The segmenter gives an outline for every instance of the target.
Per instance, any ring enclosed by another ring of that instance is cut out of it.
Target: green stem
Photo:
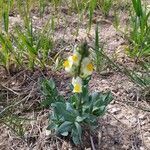
[[[78,109],[80,116],[82,113],[82,94],[81,93],[77,96],[79,97]]]
[[[78,69],[77,76],[81,75],[80,74],[81,69],[81,65],[83,58],[83,53],[81,56],[81,60],[80,60]]]

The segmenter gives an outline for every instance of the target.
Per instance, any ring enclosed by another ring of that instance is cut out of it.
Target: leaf
[[[65,100],[64,99],[64,98],[58,94],[54,81],[52,79],[48,80],[44,80],[46,79],[43,80],[39,83],[41,83],[41,89],[43,96],[44,94],[44,99],[41,104],[46,107],[51,105],[53,102],[57,102]]]
[[[75,124],[77,131],[80,142],[82,141],[81,134],[82,136],[82,129],[81,125],[77,122],[75,122]]]
[[[108,105],[113,99],[111,92],[107,92],[106,94],[105,92],[106,96],[104,100],[105,103],[103,104]]]
[[[73,128],[71,134],[72,139],[75,145],[81,144],[80,143],[79,137],[77,133],[77,129],[75,128]]]
[[[55,129],[56,125],[53,121],[51,124],[50,122],[50,124],[47,128],[47,130],[51,130]]]
[[[78,106],[79,100],[78,101],[78,96],[79,95],[75,94],[70,98],[70,101],[74,107],[75,108],[79,107]]]
[[[56,114],[63,114],[64,111],[66,111],[66,107],[65,103],[59,102],[54,102],[56,103],[52,103],[51,105],[55,110]]]
[[[3,14],[4,26],[5,32],[8,33],[9,23],[9,2],[8,0],[7,4],[3,5],[5,6]]]
[[[92,21],[92,19],[94,12],[97,2],[97,0],[90,0],[89,9],[89,29],[91,29]]]
[[[93,112],[96,111],[104,111],[105,110],[105,106],[100,106],[102,107],[95,107],[93,108]]]
[[[82,116],[81,118],[81,116],[77,116],[76,118],[76,122],[83,122],[87,117],[86,116]]]
[[[135,11],[137,16],[139,17],[143,15],[142,9],[141,0],[132,0],[133,8],[134,6],[134,11]]]
[[[66,104],[63,102],[55,102],[54,104],[53,102],[51,106],[54,108],[55,113],[64,117],[64,120],[72,122],[74,122],[76,118],[76,114],[68,111],[66,109]]]
[[[42,106],[46,107],[50,106],[52,102],[51,99],[47,98],[49,99],[44,99],[41,103]]]
[[[90,107],[90,111],[93,115],[100,116],[104,114],[106,106],[111,102],[113,98],[112,97],[111,93],[110,92],[104,93],[100,93],[96,92],[92,94],[91,97],[92,99]]]
[[[85,121],[85,123],[89,124],[92,128],[94,126],[95,129],[98,125],[97,120],[97,116],[92,114],[87,114],[88,117],[87,118]]]
[[[55,89],[56,88],[55,83],[53,79],[50,79],[48,84],[50,84],[48,85],[52,88],[50,89]]]
[[[102,105],[104,106],[97,107],[93,107],[93,114],[97,116],[102,116],[105,112],[105,110],[106,106]]]
[[[111,92],[106,92],[108,93],[96,93],[98,94],[94,93],[94,95],[92,95],[93,102],[94,100],[97,104],[98,102],[100,106],[100,104],[104,105],[107,105],[111,102],[113,98]]]
[[[74,111],[72,105],[70,103],[66,102],[66,110],[70,112]]]
[[[68,132],[64,132],[60,134],[63,136],[68,136]]]
[[[66,121],[65,122],[61,124],[58,128],[56,132],[59,134],[63,135],[64,137],[66,135],[67,137],[68,133],[69,132],[70,132],[73,124],[71,123],[73,122]]]
[[[92,99],[93,101],[99,98],[99,93],[97,92],[93,92],[95,93],[92,93],[91,97],[92,95]]]

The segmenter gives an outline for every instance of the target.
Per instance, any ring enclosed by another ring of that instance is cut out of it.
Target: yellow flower
[[[78,66],[81,59],[81,55],[77,52],[75,52],[71,57],[72,63],[76,65],[77,66]]]
[[[81,55],[77,52],[74,52],[72,56],[69,56],[67,60],[65,61],[63,65],[66,71],[72,73],[75,68],[75,66],[78,66],[81,59]]]
[[[75,53],[72,57],[73,61],[76,62],[78,61],[78,57]]]
[[[72,72],[72,68],[73,64],[71,56],[65,61],[64,60],[63,66],[64,66],[66,71],[68,72]]]
[[[91,75],[94,69],[94,68],[93,64],[92,64],[90,59],[87,57],[85,57],[82,62],[81,67],[81,75],[84,79],[85,78],[90,75]]]
[[[86,66],[88,71],[92,72],[94,68],[92,63],[90,63]]]
[[[72,80],[72,84],[74,88],[73,91],[75,93],[81,93],[82,91],[82,79],[79,77],[74,78]]]
[[[70,66],[70,64],[68,60],[64,61],[64,64],[63,65],[65,68]]]

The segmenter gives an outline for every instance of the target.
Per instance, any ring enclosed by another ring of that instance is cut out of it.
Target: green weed
[[[108,16],[112,6],[113,2],[113,0],[98,0],[98,6],[106,18]]]
[[[97,118],[100,116],[104,115],[106,110],[107,105],[113,100],[112,96],[110,92],[105,93],[99,92],[95,92],[90,94],[88,90],[88,84],[91,78],[92,70],[93,72],[93,67],[89,56],[90,56],[88,49],[88,47],[86,43],[80,46],[82,47],[77,47],[74,51],[73,55],[72,55],[64,62],[64,66],[66,71],[73,75],[72,83],[71,87],[73,91],[73,94],[67,98],[67,100],[62,96],[59,93],[53,80],[43,80],[42,85],[42,92],[45,98],[42,104],[48,107],[52,107],[52,112],[49,119],[49,125],[47,129],[50,130],[54,131],[56,135],[67,136],[71,137],[75,145],[76,144],[77,145],[82,143],[82,135],[84,130],[88,129],[91,131],[90,132],[98,126]],[[73,59],[73,63],[72,65],[72,61]]]
[[[129,48],[128,53],[131,57],[133,57],[137,59],[141,59],[140,58],[149,56],[150,50],[150,24],[149,20],[150,16],[150,11],[148,11],[146,7],[142,6],[141,1],[142,0],[132,0],[133,8],[134,12],[132,13],[131,11],[131,28],[130,41],[131,43]]]
[[[95,35],[95,52],[94,59],[95,57],[96,70],[100,72],[100,70],[101,72],[104,64],[104,59],[102,55],[101,56],[101,51],[103,51],[103,46],[100,46],[99,40],[98,25],[96,26]]]
[[[5,69],[9,72],[9,66],[14,63],[21,67],[25,65],[29,66],[30,69],[32,69],[37,65],[43,68],[45,67],[46,63],[48,63],[48,55],[52,48],[53,48],[52,31],[51,27],[55,28],[54,27],[55,25],[53,21],[52,20],[50,24],[50,20],[48,20],[48,21],[41,31],[38,31],[34,29],[32,21],[31,12],[32,5],[29,5],[33,3],[33,2],[29,0],[27,1],[19,1],[15,2],[15,4],[11,1],[6,1],[10,3],[3,3],[2,12],[1,16],[3,17],[3,25],[4,29],[0,34],[0,46],[1,44],[0,51],[0,62]],[[18,25],[14,27],[13,28],[13,33],[9,33],[8,31],[9,27],[9,13],[10,9],[13,5],[13,4],[17,7],[21,17],[23,21],[23,25]]]

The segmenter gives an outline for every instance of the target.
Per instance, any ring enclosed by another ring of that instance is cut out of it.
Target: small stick
[[[92,136],[90,136],[91,145],[93,150],[96,150],[96,148],[95,148]]]
[[[1,86],[10,91],[19,96],[20,96],[20,94],[8,87],[2,84],[0,84]]]

